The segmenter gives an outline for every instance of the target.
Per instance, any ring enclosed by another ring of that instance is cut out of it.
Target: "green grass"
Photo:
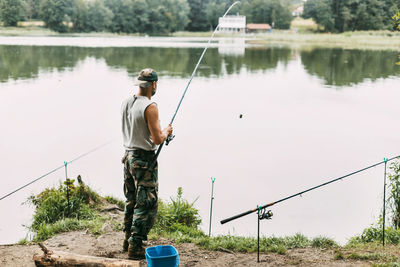
[[[337,260],[344,260],[345,258],[345,257],[342,251],[338,250],[336,251],[335,251],[334,255],[334,259]]]
[[[104,199],[108,202],[112,204],[114,204],[118,206],[119,208],[124,209],[125,205],[125,202],[119,199],[112,196],[105,196]]]
[[[87,229],[90,233],[94,235],[98,235],[103,234],[101,230],[103,225],[109,218],[102,216],[96,216],[95,218],[88,220],[85,219],[81,220],[73,218],[68,218],[62,219],[52,224],[47,224],[49,225],[43,224],[39,225],[35,230],[36,234],[33,240],[34,242],[38,242],[46,240],[55,235],[59,233]]]
[[[339,246],[335,241],[329,238],[320,236],[312,239],[310,245],[314,248],[334,248]]]
[[[19,245],[27,245],[31,242],[26,239],[28,238],[24,238],[20,240],[16,243]]]
[[[357,246],[361,244],[371,244],[375,246],[378,246],[382,244],[382,227],[380,226],[372,226],[363,230],[362,234],[358,236],[352,237],[348,243],[348,246]],[[386,229],[385,227],[385,243],[387,244],[396,245],[400,245],[400,229],[395,229],[391,227],[387,227]]]
[[[361,251],[351,251],[353,250],[348,251],[336,250],[334,255],[334,259],[337,260],[346,260],[361,261],[374,262],[377,264],[391,264],[399,261],[400,257],[396,256],[397,252],[397,247],[395,251],[391,251],[383,252],[382,251],[376,252],[371,252],[374,250],[368,249]]]
[[[54,32],[49,29],[43,27],[37,26],[16,27],[6,27],[0,26],[0,36],[53,36],[58,35],[58,33]]]
[[[317,24],[311,19],[305,19],[298,17],[296,17],[291,23],[291,30],[305,33],[308,32],[316,32],[318,28]]]
[[[78,230],[85,230],[94,235],[101,235],[104,224],[109,223],[114,231],[123,231],[123,220],[114,220],[100,212],[102,206],[108,203],[116,204],[121,208],[125,205],[123,201],[111,196],[102,197],[82,182],[75,186],[73,179],[56,187],[47,188],[39,194],[30,197],[28,202],[35,206],[35,212],[31,230],[35,233],[32,241],[24,239],[17,243],[22,245],[45,240],[59,233]],[[246,253],[252,253],[257,251],[257,238],[253,237],[234,236],[230,235],[209,237],[199,228],[201,221],[198,210],[194,207],[195,201],[189,202],[183,198],[182,188],[178,188],[177,194],[168,201],[159,200],[159,210],[156,222],[149,235],[149,239],[157,240],[161,237],[171,239],[178,243],[193,243],[202,248],[213,251],[226,251]],[[382,248],[380,244],[380,228],[371,227],[364,230],[361,235],[353,238],[345,247],[341,247],[332,239],[320,236],[310,239],[299,233],[292,236],[282,237],[269,237],[261,236],[260,241],[260,251],[285,255],[288,250],[301,248],[334,249],[334,260],[373,262],[379,266],[396,266],[400,259],[397,255],[399,235],[398,230],[388,228],[387,232],[389,247]],[[71,207],[68,211],[66,196],[67,188],[69,189]]]
[[[30,228],[34,233],[33,242],[39,242],[47,239],[59,233],[85,229],[96,236],[101,234],[104,223],[110,223],[114,231],[123,231],[123,221],[116,221],[106,216],[101,216],[100,210],[101,206],[107,203],[115,204],[122,208],[125,202],[110,196],[102,197],[82,182],[75,186],[73,179],[56,187],[47,188],[38,195],[30,197],[28,201],[35,206],[35,213],[33,217],[33,222]],[[171,197],[169,201],[159,200],[159,207],[156,222],[149,235],[149,239],[157,239],[161,237],[172,239],[179,243],[193,243],[209,250],[226,250],[238,252],[257,252],[257,239],[253,237],[223,236],[209,237],[199,228],[201,221],[198,210],[194,207],[195,201],[189,202],[183,198],[183,188],[178,188],[176,197]],[[284,255],[288,249],[311,247],[326,248],[336,246],[334,241],[325,237],[318,237],[311,240],[300,233],[289,237],[260,237],[260,250],[264,252],[271,252]],[[70,204],[69,209],[66,195],[69,188]],[[20,244],[28,244],[27,240],[20,240]]]
[[[376,263],[372,264],[372,267],[400,267],[400,262],[392,262],[388,263]]]
[[[287,44],[296,47],[337,47],[349,49],[377,49],[398,50],[400,47],[400,32],[380,31],[370,31],[348,32],[335,34],[327,33],[302,33],[290,31],[280,31],[276,30],[273,34],[266,34],[258,35],[256,39],[250,42],[260,45],[264,45],[277,43],[278,44]]]
[[[28,228],[35,234],[32,241],[37,242],[45,240],[59,233],[64,232],[86,229],[91,233],[95,235],[99,235],[103,226],[106,221],[114,222],[106,216],[101,216],[100,211],[101,206],[107,203],[117,204],[121,205],[121,201],[112,197],[103,198],[89,187],[82,182],[79,176],[78,181],[78,185],[75,185],[74,180],[69,179],[57,187],[47,188],[37,195],[33,195],[28,198],[27,203],[32,204],[35,208],[32,225]],[[21,243],[27,242],[22,240]]]

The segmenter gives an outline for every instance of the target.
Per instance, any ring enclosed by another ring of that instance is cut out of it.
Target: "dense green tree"
[[[186,0],[164,0],[160,2],[159,0],[146,0],[149,8],[149,15],[148,15],[151,20],[146,26],[145,31],[147,33],[166,33],[173,32],[179,30],[183,30],[189,21],[188,17],[190,9]]]
[[[235,1],[236,0],[215,0],[213,1],[209,1],[209,3],[207,4],[205,12],[206,12],[206,19],[208,30],[212,31],[216,28],[217,24],[218,26],[219,18],[223,16],[227,10]],[[228,15],[241,14],[241,4],[236,4],[230,11]]]
[[[113,12],[113,18],[109,27],[112,32],[120,32],[135,33],[135,32],[152,34],[159,33],[167,33],[185,29],[184,28],[188,22],[189,7],[186,0],[115,0],[106,0],[106,6]]]
[[[400,7],[400,0],[308,0],[305,4],[303,17],[308,18],[312,18],[320,25],[324,27],[326,31],[334,30],[340,32],[358,30],[374,30],[393,29],[393,25],[390,20],[390,17],[398,11]]]
[[[218,1],[212,1],[207,5],[206,12],[206,19],[209,30],[213,30],[218,25],[219,21],[219,17],[220,17],[224,14],[226,5],[224,2]]]
[[[105,6],[103,0],[95,0],[90,2],[89,1],[88,16],[88,21],[89,31],[104,31],[109,28],[112,22],[113,12]]]
[[[0,18],[4,25],[5,26],[17,26],[18,21],[22,19],[24,8],[22,0],[1,0],[0,3]]]
[[[68,29],[67,23],[68,23],[70,19],[69,14],[72,15],[73,11],[71,1],[67,0],[41,0],[40,5],[40,14],[39,12],[41,18],[45,23],[47,27],[58,32],[66,32]]]
[[[129,5],[131,1],[117,0],[106,0],[105,2],[105,6],[111,10],[113,14],[113,16],[110,27],[109,28],[111,32],[130,32],[126,30],[126,25],[127,25],[125,12],[129,11]]]
[[[128,1],[125,1],[125,8],[122,12],[122,16],[124,19],[124,23],[122,26],[123,31],[129,33],[139,32],[140,33],[145,33],[145,30],[148,23],[150,23],[148,8],[148,4],[147,4],[146,0],[132,0]]]
[[[383,0],[384,4],[384,13],[385,15],[383,21],[384,21],[385,29],[391,30],[395,30],[396,28],[394,24],[393,25],[392,16],[394,16],[400,9],[400,0]],[[390,14],[389,15],[389,16],[386,15]]]
[[[113,13],[113,18],[111,22],[110,29],[113,32],[121,32],[132,33],[137,32],[142,33],[146,32],[147,26],[150,22],[149,18],[150,10],[149,6],[146,0],[107,0],[106,5]]]
[[[185,0],[165,0],[164,4],[165,8],[164,19],[166,26],[165,32],[173,32],[177,31],[184,30],[185,26],[188,25],[189,21],[189,14],[190,8],[187,1]]]
[[[24,0],[24,11],[26,19],[30,20],[35,19],[39,19],[39,8],[40,0]]]
[[[207,21],[207,14],[206,9],[208,5],[208,4],[213,1],[205,0],[187,0],[190,7],[189,19],[189,23],[186,28],[189,31],[205,31],[209,30],[209,25]]]
[[[252,0],[244,2],[241,11],[242,14],[246,16],[247,23],[267,23],[279,29],[286,29],[290,28],[290,24],[293,19],[293,17],[291,13],[290,4],[287,0]]]
[[[318,25],[323,26],[326,31],[332,31],[334,27],[334,21],[331,6],[331,1],[329,0],[309,0],[304,4],[304,9],[303,18],[308,19],[308,18],[312,18]]]
[[[162,34],[181,30],[198,31],[205,31],[212,30],[217,26],[219,19],[235,0],[97,0],[0,0],[0,18],[6,26],[15,25],[22,19],[42,19],[48,28],[64,33],[70,29],[76,32],[103,31],[134,33]],[[335,31],[339,32],[357,30],[392,30],[396,28],[391,17],[400,10],[400,0],[307,0],[304,5],[304,18],[312,18],[326,31]],[[302,0],[242,0],[240,5],[236,5],[229,14],[238,14],[246,16],[247,23],[268,23],[279,29],[288,29],[293,18],[291,14],[291,7],[302,2]]]
[[[74,5],[73,12],[71,17],[71,21],[73,25],[73,30],[76,32],[88,32],[90,31],[89,18],[89,9],[88,4],[86,0],[74,0]]]
[[[394,27],[398,30],[400,30],[400,11],[399,11],[391,18],[393,19]]]

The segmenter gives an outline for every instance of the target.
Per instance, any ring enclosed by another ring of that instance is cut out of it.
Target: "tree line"
[[[106,63],[111,69],[126,70],[129,76],[135,80],[138,70],[151,61],[158,68],[160,72],[169,77],[182,78],[189,78],[192,70],[202,52],[203,48],[156,48],[152,47],[120,48],[111,47],[101,48],[93,48],[62,46],[6,46],[0,46],[0,83],[14,80],[36,78],[42,73],[57,71],[61,72],[74,69],[79,63],[84,61],[88,58],[94,58]],[[376,80],[400,75],[399,67],[395,64],[397,57],[397,51],[349,50],[338,48],[332,49],[319,48],[310,50],[301,50],[300,55],[301,63],[308,74],[320,78],[327,85],[332,85],[337,87],[353,85],[369,80]],[[239,75],[244,69],[250,73],[257,73],[275,69],[278,65],[287,66],[293,59],[293,51],[287,47],[273,47],[266,49],[246,49],[243,55],[220,54],[217,48],[210,48],[204,56],[204,63],[209,68],[199,68],[196,75],[203,77],[221,77],[225,75]]]
[[[394,30],[396,27],[391,18],[400,10],[400,0],[309,0],[305,3],[303,17],[306,18],[311,18],[326,31],[333,32],[339,32],[361,30]]]
[[[43,20],[46,27],[59,32],[77,32],[106,31],[122,33],[167,33],[184,30],[189,31],[209,31],[217,26],[219,18],[235,0],[0,0],[0,18],[4,26],[17,26],[18,21],[29,20]],[[246,15],[248,23],[269,23],[280,29],[288,29],[293,18],[291,14],[291,0],[243,0],[231,10],[230,14]]]

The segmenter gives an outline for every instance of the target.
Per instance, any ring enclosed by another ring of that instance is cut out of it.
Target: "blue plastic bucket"
[[[148,266],[149,267],[174,267],[179,266],[180,263],[179,258],[178,251],[171,245],[158,245],[160,246],[150,247],[146,248],[146,253],[145,254]]]

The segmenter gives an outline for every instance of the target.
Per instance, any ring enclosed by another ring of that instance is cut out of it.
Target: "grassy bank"
[[[282,32],[276,31],[274,32],[276,33],[259,35],[256,39],[251,42],[254,44],[264,45],[273,43],[288,44],[292,46],[312,46],[335,47],[350,49],[358,48],[359,49],[368,49],[391,50],[400,50],[400,32],[380,31],[351,32],[347,32],[338,34],[324,33],[303,33],[283,31]]]
[[[102,197],[81,181],[76,185],[72,179],[56,188],[48,188],[39,194],[31,196],[27,202],[34,205],[35,211],[30,229],[34,234],[33,242],[41,242],[59,233],[85,229],[93,235],[102,235],[104,223],[111,223],[115,231],[123,231],[123,220],[117,221],[113,220],[105,214],[101,212],[105,206],[112,204],[122,209],[125,202],[112,197]],[[178,188],[176,197],[171,197],[169,201],[159,200],[159,209],[156,222],[149,235],[149,239],[156,240],[162,237],[175,240],[179,243],[192,243],[209,250],[226,250],[234,252],[257,252],[257,239],[253,237],[223,236],[209,237],[199,228],[201,221],[198,210],[194,206],[194,202],[190,203],[182,197],[182,189]],[[288,249],[309,247],[324,248],[340,247],[333,240],[323,237],[318,237],[310,239],[300,234],[288,237],[262,237],[260,241],[261,251],[275,252],[284,255]],[[67,190],[70,198],[69,207],[67,199]],[[29,242],[24,239],[19,244],[25,244]]]
[[[56,188],[48,188],[39,194],[29,198],[28,202],[35,206],[35,212],[30,230],[35,233],[33,241],[22,240],[20,244],[43,241],[59,233],[85,229],[93,235],[98,236],[106,232],[104,225],[112,225],[112,231],[122,231],[123,227],[122,214],[120,219],[112,218],[104,211],[104,207],[123,208],[124,202],[112,197],[102,197],[82,182],[76,185],[72,180],[67,183],[61,184]],[[334,240],[324,237],[308,238],[301,234],[284,237],[260,237],[260,251],[286,255],[289,250],[311,248],[330,252],[334,260],[341,261],[360,261],[377,266],[400,266],[400,257],[398,253],[400,241],[400,230],[389,228],[385,231],[387,239],[387,246],[382,248],[381,241],[382,231],[379,226],[365,229],[362,234],[351,239],[347,245],[343,246],[338,245]],[[150,240],[168,239],[178,244],[183,243],[192,243],[210,251],[221,251],[231,253],[248,253],[257,251],[257,239],[253,237],[245,237],[225,235],[209,237],[199,228],[201,221],[198,210],[194,207],[194,203],[190,203],[182,197],[182,189],[179,188],[176,196],[167,201],[159,200],[159,210],[156,222],[149,235]],[[68,209],[67,190],[70,197],[70,206]]]

